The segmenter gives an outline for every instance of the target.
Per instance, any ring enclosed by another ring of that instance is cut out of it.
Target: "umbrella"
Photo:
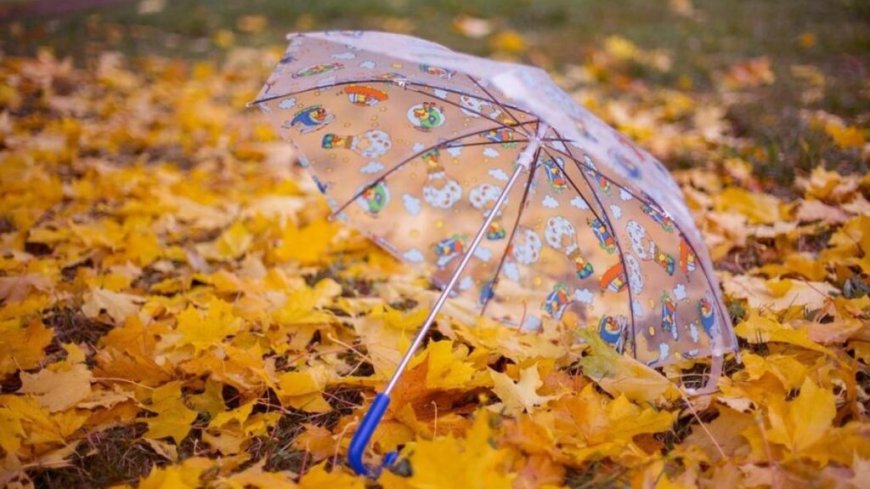
[[[712,355],[716,380],[723,355],[736,349],[736,342],[706,250],[678,188],[662,164],[572,100],[540,69],[465,55],[414,37],[378,32],[334,31],[290,35],[288,48],[254,103],[262,108],[285,139],[292,143],[332,208],[332,216],[352,224],[399,259],[422,266],[443,290],[384,390],[376,396],[348,448],[350,463],[357,473],[375,475],[362,461],[366,445],[388,406],[390,394],[448,298],[521,330],[534,331],[555,320],[595,326],[605,341],[652,367]]]

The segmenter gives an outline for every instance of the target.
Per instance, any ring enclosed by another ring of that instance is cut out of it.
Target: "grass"
[[[697,95],[702,100],[713,95],[717,76],[735,63],[757,56],[769,56],[776,81],[748,92],[739,102],[730,104],[727,117],[735,134],[753,141],[754,147],[741,156],[752,161],[758,174],[785,195],[794,178],[821,164],[847,173],[868,172],[868,165],[858,154],[839,151],[828,139],[807,127],[799,112],[821,110],[843,116],[850,125],[867,126],[870,115],[870,89],[865,81],[870,60],[870,36],[866,35],[870,12],[870,3],[858,0],[696,1],[691,15],[678,15],[665,1],[621,0],[602,2],[591,0],[309,0],[288,2],[280,0],[218,1],[214,0],[118,1],[105,7],[55,15],[28,15],[28,9],[47,2],[14,1],[0,9],[0,22],[7,24],[0,35],[0,49],[7,54],[32,54],[45,47],[62,56],[73,56],[79,63],[92,64],[105,49],[118,50],[133,56],[154,54],[194,59],[219,58],[223,51],[216,48],[215,38],[238,45],[281,47],[285,32],[321,29],[375,29],[405,32],[437,41],[459,50],[485,56],[494,55],[493,46],[485,40],[468,39],[452,27],[455,19],[463,15],[490,19],[495,31],[512,30],[521,34],[529,48],[517,58],[556,71],[586,62],[593,48],[612,35],[620,35],[647,49],[661,49],[671,53],[673,68],[666,71],[645,70],[640,66],[629,67],[629,75],[654,88],[672,88]],[[818,100],[801,100],[807,86],[790,72],[794,65],[815,65],[825,76],[825,85]],[[244,32],[238,20],[247,15],[263,15],[268,21],[263,29]],[[147,4],[164,6],[154,13],[139,12]],[[692,161],[670,161],[674,168],[700,163]],[[78,0],[71,0],[63,8],[69,10]]]

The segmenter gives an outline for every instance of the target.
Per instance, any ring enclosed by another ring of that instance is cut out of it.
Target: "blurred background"
[[[0,51],[5,57],[49,52],[58,57],[71,57],[79,66],[93,66],[103,53],[116,50],[131,59],[150,56],[219,61],[244,46],[279,52],[287,32],[328,29],[375,29],[418,35],[462,51],[534,64],[550,70],[561,84],[594,111],[647,146],[674,169],[708,163],[710,147],[695,152],[656,134],[661,122],[671,123],[670,132],[693,129],[722,151],[719,164],[734,155],[751,164],[756,174],[772,183],[772,190],[786,195],[792,179],[820,164],[847,173],[868,171],[865,156],[863,131],[870,117],[867,68],[870,61],[870,2],[862,0],[657,0],[314,0],[310,1],[262,0],[235,1],[181,0],[0,0]]]

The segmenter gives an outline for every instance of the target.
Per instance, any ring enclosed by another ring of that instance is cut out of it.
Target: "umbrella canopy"
[[[379,32],[342,31],[290,35],[289,47],[255,101],[269,116],[282,137],[294,145],[337,217],[355,226],[400,259],[424,267],[444,291],[385,392],[389,393],[446,298],[516,327],[533,331],[551,320],[596,327],[603,339],[652,367],[688,358],[723,355],[737,347],[707,252],[675,182],[661,163],[576,103],[540,69],[472,57],[420,39]]]

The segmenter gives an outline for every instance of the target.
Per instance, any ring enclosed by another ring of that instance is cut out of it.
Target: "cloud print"
[[[496,158],[498,157],[500,153],[494,149],[492,148],[486,148],[483,150],[483,154],[485,157],[492,158]]]
[[[360,172],[366,174],[373,174],[378,172],[384,169],[384,165],[376,161],[372,161],[360,168]]]
[[[492,177],[497,180],[504,181],[508,181],[509,177],[503,170],[499,169],[492,169],[488,172],[491,177]]]
[[[618,206],[614,205],[610,205],[610,210],[613,216],[616,220],[620,219],[622,215],[622,209]]]
[[[492,258],[492,252],[490,249],[482,247],[478,247],[475,251],[474,255],[482,261],[487,262]]]
[[[459,289],[462,290],[466,290],[472,287],[473,285],[473,279],[467,276],[462,279],[461,280],[459,284]]]
[[[682,283],[679,283],[673,290],[674,295],[676,299],[680,301],[686,299],[687,295],[685,287]]]
[[[575,196],[570,202],[571,205],[579,209],[584,210],[588,210],[589,208],[587,204],[584,199],[578,196]]]
[[[415,216],[419,214],[421,210],[421,203],[419,199],[409,194],[404,194],[402,197],[402,201],[405,209],[410,215]]]
[[[288,98],[283,100],[278,104],[278,108],[285,109],[290,109],[296,106],[296,99],[294,98]]]
[[[583,288],[585,289],[577,289],[574,294],[575,299],[579,302],[586,304],[592,304],[594,299],[594,295],[589,289]]]
[[[502,272],[504,276],[511,280],[515,282],[519,280],[519,272],[518,268],[515,263],[511,262],[506,262],[502,268]]]
[[[558,207],[559,205],[558,201],[551,196],[550,195],[546,195],[542,201],[542,205],[545,207],[550,209],[554,209]]]
[[[418,263],[422,262],[424,258],[422,253],[416,249],[410,249],[402,254],[403,258],[409,262],[414,263]]]

